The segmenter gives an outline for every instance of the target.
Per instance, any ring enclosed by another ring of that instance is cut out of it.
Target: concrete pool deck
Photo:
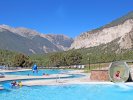
[[[47,79],[60,78],[70,77],[72,75],[62,74],[51,74],[53,75],[49,75],[37,76],[28,76],[24,75],[26,76],[22,75],[24,76],[18,75],[5,75],[5,77],[4,78],[0,78],[0,82],[4,81],[15,80],[22,80],[35,79]]]
[[[17,70],[0,70],[1,73],[10,72],[15,72],[24,71],[28,71],[32,69],[19,69]]]

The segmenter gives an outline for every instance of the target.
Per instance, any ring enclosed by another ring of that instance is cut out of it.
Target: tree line
[[[103,63],[115,61],[124,60],[132,60],[133,58],[133,51],[129,50],[124,52],[119,53],[111,52],[106,52],[102,50],[94,48],[95,49],[84,49],[72,50],[61,52],[50,53],[46,54],[42,54],[28,55],[16,52],[14,52],[6,50],[0,50],[0,65],[3,65],[15,67],[30,67],[34,64],[36,63],[39,66],[57,67],[62,66],[66,66],[82,64],[92,64]]]
[[[16,67],[28,67],[32,65],[33,63],[29,56],[26,55],[21,53],[11,51],[5,50],[0,50],[0,66],[7,66],[11,67],[9,66]]]

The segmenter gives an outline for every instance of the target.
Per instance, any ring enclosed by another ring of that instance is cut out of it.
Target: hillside
[[[21,52],[27,54],[36,54],[47,53],[51,52],[64,51],[68,49],[73,41],[74,40],[64,35],[53,35],[44,34],[37,32],[37,31],[25,28],[15,28],[5,25],[0,25],[0,49],[10,50],[15,51]]]
[[[89,48],[92,47],[99,46],[103,44],[111,43],[112,41],[117,40],[114,44],[118,45],[119,47],[120,48],[116,50],[116,52],[120,52],[122,50],[128,49],[132,49],[133,47],[133,12],[131,12],[126,15],[113,21],[110,23],[100,28],[90,31],[82,33],[81,35],[74,39],[74,41],[71,46],[71,49]],[[109,48],[111,48],[110,46]]]

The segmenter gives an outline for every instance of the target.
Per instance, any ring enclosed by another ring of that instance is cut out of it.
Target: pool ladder
[[[56,77],[56,84],[57,82],[60,83],[60,76],[58,74]]]

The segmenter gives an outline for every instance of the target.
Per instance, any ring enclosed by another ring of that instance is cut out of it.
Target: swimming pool
[[[17,89],[13,89],[10,91],[4,90],[0,91],[0,100],[132,100],[133,98],[133,86],[128,86],[124,84],[108,85],[101,85],[89,84],[85,84],[83,85],[69,85],[51,86],[39,86],[27,87],[25,86],[21,88]]]
[[[38,70],[38,73],[34,72],[33,74],[32,70],[26,71],[10,72],[8,72],[4,74],[11,75],[28,75],[28,74],[32,76],[42,76],[44,74],[57,74],[66,73],[71,70],[66,70],[52,69],[45,69],[41,70]]]

